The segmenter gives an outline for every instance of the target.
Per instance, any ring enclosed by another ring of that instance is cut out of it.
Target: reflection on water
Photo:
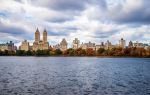
[[[98,58],[78,57],[0,57],[0,95],[150,95],[150,59],[130,58]]]

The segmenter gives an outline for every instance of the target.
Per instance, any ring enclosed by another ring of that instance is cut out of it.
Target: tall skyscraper
[[[44,29],[43,36],[43,41],[46,42],[47,42],[47,33],[46,29]]]
[[[119,39],[119,47],[124,48],[125,48],[126,44],[125,40],[124,40],[122,37],[120,41]]]
[[[40,33],[38,29],[38,27],[35,33],[35,40],[36,42],[40,41]]]

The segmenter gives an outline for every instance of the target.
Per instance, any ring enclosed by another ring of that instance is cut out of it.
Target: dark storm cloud
[[[47,20],[46,21],[54,23],[63,23],[64,22],[73,20],[73,18],[67,17],[61,17],[57,18],[59,17],[54,17],[54,18]]]
[[[145,12],[141,9],[142,10],[137,10],[130,13],[131,14],[126,14],[121,16],[117,18],[116,19],[117,22],[122,23],[128,23],[126,24],[131,23],[137,24],[135,23],[140,24],[150,24],[150,10],[149,12]]]
[[[66,30],[72,31],[76,31],[80,29],[76,27],[66,27]]]
[[[32,36],[28,35],[27,32],[28,31],[25,31],[22,27],[8,26],[5,25],[0,22],[0,33],[10,35],[16,37],[21,37],[29,39],[32,39]]]
[[[103,10],[106,10],[107,8],[107,4],[106,0],[87,0],[87,4],[94,6],[99,6],[97,7]]]
[[[113,37],[121,31],[131,29],[132,32],[132,30],[137,34],[134,34],[133,39],[136,38],[135,39],[139,38],[145,34],[144,32],[143,34],[135,31],[139,30],[142,31],[146,31],[145,27],[140,29],[137,28],[143,26],[141,25],[146,25],[146,26],[150,25],[150,10],[149,6],[150,4],[150,0],[7,0],[1,0],[0,9],[0,18],[3,22],[4,23],[0,23],[0,33],[3,34],[9,34],[14,37],[21,37],[27,39],[33,39],[34,32],[33,34],[28,30],[31,30],[31,32],[34,27],[48,27],[51,29],[47,29],[49,36],[58,36],[73,37],[69,34],[75,35],[79,32],[78,30],[85,33],[81,33],[82,38],[83,40],[85,35],[86,36],[86,31],[93,38],[108,38]],[[97,28],[101,28],[105,30],[104,28],[110,28],[107,25],[111,28],[110,31],[104,31]],[[137,1],[140,1],[140,6],[137,6]],[[117,3],[121,1],[125,1],[122,3]],[[111,5],[110,5],[109,1],[112,1]],[[115,25],[115,27],[111,27],[112,26],[110,25]],[[127,33],[131,36],[133,34]],[[114,4],[116,6],[110,6]],[[94,30],[100,30],[98,31],[92,31]],[[14,26],[14,22],[16,22],[15,24]],[[96,27],[99,26],[101,27]]]
[[[57,10],[83,10],[85,7],[83,3],[85,3],[81,1],[80,3],[80,1],[76,1],[76,2],[73,0],[59,0],[53,3],[48,7],[50,7]]]
[[[63,15],[57,16],[52,18],[47,18],[46,21],[60,23],[58,22],[63,22],[73,20],[75,16],[80,16],[82,12],[88,8],[88,7],[92,6],[96,6],[100,9],[105,10],[107,8],[107,4],[105,0],[81,0],[77,1],[73,0],[27,0],[29,4],[33,5],[31,6],[39,7],[43,7],[49,10],[53,10],[57,12],[59,12],[63,14]],[[21,0],[14,0],[17,2],[21,3],[25,3],[25,1]],[[65,15],[67,16],[62,16]]]
[[[116,30],[112,30],[110,31],[97,31],[94,33],[95,35],[91,37],[98,38],[107,38],[118,33],[120,31]]]
[[[56,10],[83,10],[85,7],[84,2],[85,4],[86,0],[77,1],[73,0],[44,0],[46,1],[38,0],[30,0],[33,2],[31,3],[37,6],[41,6],[50,8]]]
[[[47,31],[50,36],[68,36],[70,34],[64,31],[58,31],[56,32],[55,30],[55,32],[51,30],[49,30]]]
[[[2,33],[6,33],[14,35],[20,35],[25,34],[25,31],[21,28],[11,26],[7,26],[3,25],[0,21],[0,32]]]
[[[119,7],[121,8],[117,9],[119,10],[117,11],[121,13],[117,14],[116,12],[116,16],[114,16],[113,20],[116,22],[126,24],[132,23],[133,24],[150,24],[150,10],[149,6],[150,4],[150,0],[141,0],[141,6],[136,7],[132,9],[130,9],[129,7],[128,12],[125,12],[122,7],[123,7],[123,5]],[[123,4],[126,5],[126,3]],[[136,5],[136,2],[135,3]]]
[[[44,0],[46,1],[38,0],[31,0],[31,2],[33,5],[46,7],[52,9],[62,11],[71,11],[72,9],[72,12],[79,11],[80,11],[84,10],[87,6],[88,5],[97,5],[102,7],[100,8],[105,8],[106,6],[106,1],[104,0]]]
[[[13,1],[20,2],[21,4],[22,0],[15,0]]]
[[[79,29],[75,27],[64,27],[63,29],[57,30],[53,30],[49,28],[50,29],[47,29],[48,34],[51,36],[69,36],[71,34],[69,33],[75,32]]]

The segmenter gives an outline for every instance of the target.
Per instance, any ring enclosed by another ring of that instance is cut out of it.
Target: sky
[[[127,42],[131,40],[133,41],[137,41],[146,43],[150,43],[150,10],[149,6],[150,4],[150,0],[0,0],[0,42],[6,42],[11,40],[18,44],[25,39],[32,43],[34,40],[34,34],[38,26],[41,33],[46,29],[48,33],[48,40],[51,45],[57,44],[63,39],[61,38],[66,38],[67,42],[71,44],[74,38],[78,38],[82,42],[88,42],[90,41],[99,44],[104,41],[110,40],[112,43],[117,44],[119,39],[124,38]]]

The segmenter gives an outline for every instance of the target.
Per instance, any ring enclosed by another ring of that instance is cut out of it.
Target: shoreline
[[[145,57],[147,56],[142,57],[136,56],[0,56],[1,57],[67,57],[65,58],[70,57],[82,57],[80,58],[85,57],[86,57],[93,58],[91,57],[96,58],[150,58],[150,57]]]

